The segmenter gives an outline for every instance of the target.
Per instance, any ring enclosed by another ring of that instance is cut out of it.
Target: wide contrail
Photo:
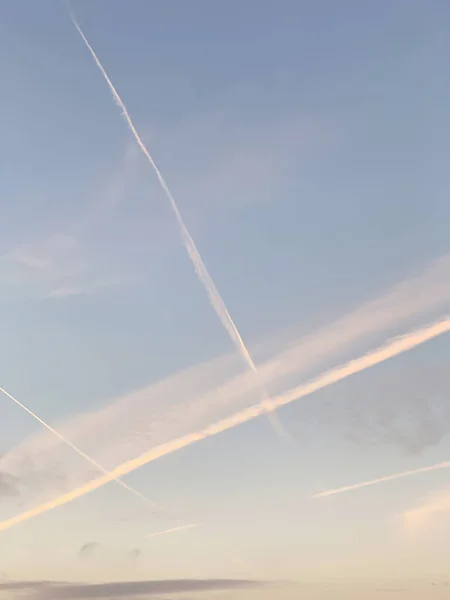
[[[101,476],[76,489],[0,523],[0,531],[7,529],[34,517],[66,504],[91,492],[114,480],[127,474],[155,460],[202,440],[228,430],[265,414],[267,407],[261,403],[235,413],[227,418],[222,419],[198,431],[160,445],[135,458],[121,464],[108,473]],[[298,386],[275,398],[272,404],[274,409],[286,405],[343,380],[348,377],[386,361],[450,331],[450,316],[425,327],[414,331],[390,341],[384,345],[360,357],[328,371],[321,375],[302,385]]]
[[[388,482],[411,476],[450,468],[450,461],[446,461],[429,466],[421,467],[413,470],[409,470],[387,476],[350,485],[325,491],[314,495],[313,498],[322,498],[340,494],[347,492],[358,490],[362,488]]]
[[[141,138],[131,118],[125,105],[95,52],[80,27],[72,11],[70,11],[70,19],[78,32],[104,78],[111,92],[116,103],[121,110],[124,118],[140,149],[147,159],[155,173],[158,181],[168,200],[179,227],[183,243],[197,275],[207,294],[211,304],[226,331],[248,367],[255,375],[257,385],[261,390],[264,400],[264,406],[268,413],[271,424],[278,433],[283,436],[287,435],[274,413],[274,404],[259,377],[258,370],[226,306],[218,290],[205,265],[192,237],[189,232],[174,198],[164,178]]]
[[[25,405],[3,388],[0,386],[0,392],[5,395],[34,419],[61,441],[75,451],[79,455],[100,471],[106,476],[110,472],[84,452],[58,431],[47,423]],[[113,480],[125,489],[146,502],[148,504],[154,509],[156,509],[157,505],[137,490],[127,484],[118,477],[113,477]]]

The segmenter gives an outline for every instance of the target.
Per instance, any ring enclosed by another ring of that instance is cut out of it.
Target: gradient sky
[[[305,359],[270,385],[270,392],[281,393],[306,378],[370,350],[393,335],[402,334],[447,314],[450,306],[449,170],[450,82],[448,75],[450,7],[446,0],[232,1],[78,0],[72,4],[80,24],[118,90],[173,193],[206,264],[258,365],[301,343]],[[108,468],[146,449],[119,419],[88,431],[71,425],[78,413],[106,411],[121,397],[134,420],[152,423],[154,439],[168,441],[172,435],[260,400],[257,391],[196,410],[198,396],[244,371],[187,258],[171,210],[148,164],[139,152],[106,85],[69,18],[63,1],[9,0],[0,5],[0,167],[0,385],[48,422],[74,435],[78,444]],[[322,499],[312,499],[315,493],[450,459],[449,333],[278,411],[290,439],[278,437],[265,416],[162,458],[124,478],[173,517],[153,513],[145,503],[112,483],[72,503],[0,533],[0,568],[4,581],[47,581],[94,582],[206,579],[207,590],[167,588],[157,598],[264,600],[268,598],[334,600],[395,595],[413,600],[447,597],[449,587],[450,471],[445,469]],[[84,482],[86,464],[60,445],[44,447],[51,435],[4,395],[0,404],[1,520]],[[36,466],[8,473],[8,456],[23,447]],[[305,336],[317,336],[319,346],[334,326],[333,352],[311,349]],[[151,538],[146,535],[191,522],[196,528]],[[43,592],[30,583],[33,598],[70,597]],[[217,578],[234,580],[237,589],[221,591]],[[171,392],[160,398],[159,380],[166,380]],[[243,589],[238,580],[255,580],[256,589]],[[282,582],[276,591],[258,587],[266,582]],[[174,425],[168,416],[172,406],[180,422]],[[89,590],[79,590],[77,597],[91,598]]]

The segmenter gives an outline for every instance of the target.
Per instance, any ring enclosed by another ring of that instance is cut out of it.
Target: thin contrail
[[[125,475],[155,460],[202,440],[228,430],[265,414],[267,407],[260,403],[236,413],[198,431],[160,445],[135,458],[125,462],[115,468],[109,473],[99,477],[76,489],[0,523],[0,531],[8,528],[58,507],[62,506],[99,488],[117,478]],[[274,408],[286,405],[316,392],[355,374],[395,357],[441,335],[450,331],[450,316],[425,327],[397,338],[360,357],[328,371],[314,379],[290,390],[274,399],[273,404]]]
[[[196,273],[208,296],[210,302],[218,317],[247,366],[255,375],[258,386],[261,390],[264,400],[264,405],[267,410],[271,424],[278,433],[283,436],[287,435],[274,413],[274,407],[273,402],[259,377],[258,370],[226,306],[214,282],[207,269],[192,237],[184,221],[177,204],[164,178],[141,138],[131,118],[125,105],[95,52],[78,24],[73,12],[69,9],[71,21],[78,32],[105,80],[111,92],[116,103],[121,110],[124,118],[140,149],[147,159],[156,174],[157,179],[169,202],[179,227],[183,243]]]
[[[198,526],[198,524],[190,524],[186,525],[182,525],[177,527],[175,527],[161,531],[159,531],[149,534],[144,537],[150,538],[164,535],[189,529],[193,528]]]
[[[322,498],[360,489],[366,487],[388,482],[407,477],[424,473],[427,473],[439,470],[450,468],[450,460],[433,465],[419,468],[413,470],[409,470],[383,477],[346,486],[325,491],[314,495],[313,498]]]
[[[106,476],[110,472],[84,452],[58,431],[47,423],[25,405],[3,388],[0,386],[0,392],[7,396],[11,400],[50,432],[56,437],[72,449],[79,455],[100,471]],[[127,484],[118,477],[113,476],[113,480],[125,489],[146,502],[154,509],[158,506],[149,499],[137,490]]]

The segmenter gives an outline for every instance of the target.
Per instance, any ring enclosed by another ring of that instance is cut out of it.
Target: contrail
[[[356,490],[366,487],[388,482],[407,477],[424,473],[427,473],[439,470],[450,468],[450,460],[433,465],[419,468],[412,470],[405,471],[391,475],[343,487],[325,491],[314,495],[313,498],[321,498]]]
[[[110,472],[80,449],[68,439],[42,419],[40,417],[2,387],[0,387],[0,392],[5,395],[34,419],[60,440],[72,449],[79,455],[100,471],[106,476]],[[137,490],[127,484],[118,477],[113,476],[113,480],[125,489],[141,499],[151,506],[153,509],[157,509],[157,505]]]
[[[176,532],[193,528],[198,526],[198,524],[187,524],[189,525],[184,525],[167,529],[162,531],[158,531],[150,534],[144,537],[150,538],[164,535]]]
[[[247,366],[255,375],[258,386],[261,390],[264,400],[264,406],[269,416],[271,424],[280,435],[288,437],[274,413],[274,404],[259,377],[258,370],[226,306],[214,282],[209,273],[184,221],[177,204],[164,178],[141,138],[131,118],[125,105],[95,52],[80,27],[73,12],[69,9],[70,18],[106,82],[116,103],[121,110],[125,120],[140,149],[147,159],[156,174],[157,179],[169,202],[179,227],[183,243],[197,275],[206,292],[210,302],[218,317]]]
[[[202,440],[228,430],[265,414],[267,408],[261,403],[235,413],[227,418],[222,419],[198,431],[160,445],[135,458],[125,462],[115,468],[110,472],[99,477],[74,490],[4,521],[0,523],[0,531],[5,530],[34,517],[66,504],[91,492],[114,480],[131,472],[155,460]],[[273,408],[281,407],[307,396],[345,379],[350,376],[365,370],[399,355],[439,336],[450,331],[450,316],[425,327],[414,331],[390,341],[384,345],[360,357],[328,371],[314,379],[290,390],[274,399]]]

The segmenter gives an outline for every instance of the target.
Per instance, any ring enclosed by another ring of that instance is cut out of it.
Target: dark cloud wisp
[[[120,598],[146,595],[173,594],[177,593],[240,589],[259,586],[258,582],[243,580],[213,579],[202,580],[187,579],[181,580],[140,581],[130,582],[119,582],[84,585],[71,585],[49,588],[41,597],[58,600],[73,599]]]
[[[90,558],[99,545],[97,542],[90,542],[83,545],[78,552],[78,556],[81,558],[86,559]]]
[[[264,587],[266,583],[260,581],[231,579],[175,579],[171,580],[130,581],[111,582],[96,584],[89,584],[33,582],[10,582],[7,589],[25,589],[34,592],[31,597],[41,600],[68,600],[125,599],[156,596],[170,594],[180,594],[192,592],[206,592],[245,589]]]

